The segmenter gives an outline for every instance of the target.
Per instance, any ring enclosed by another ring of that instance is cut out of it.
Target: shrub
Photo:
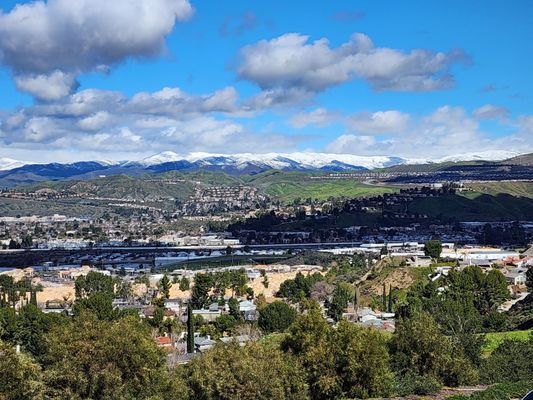
[[[441,385],[434,377],[428,376],[423,376],[411,373],[403,376],[396,379],[396,394],[399,396],[405,396],[413,394],[416,395],[428,395],[437,393],[441,389]]]

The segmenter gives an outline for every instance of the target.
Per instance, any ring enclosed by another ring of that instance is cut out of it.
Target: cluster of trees
[[[190,301],[192,306],[197,309],[202,308],[214,302],[223,302],[223,298],[227,289],[231,289],[232,293],[232,297],[236,295],[241,296],[246,294],[253,297],[253,290],[247,286],[248,278],[244,269],[236,270],[211,273],[200,273],[195,275],[194,285],[191,291],[191,297]]]
[[[23,280],[16,282],[14,280],[11,276],[5,275],[0,275],[0,307],[5,307],[9,306],[14,308],[17,303],[22,302],[22,304],[30,304],[37,305],[37,292],[42,291],[42,285],[33,285],[30,280]]]
[[[435,281],[415,285],[407,294],[406,304],[400,306],[399,311],[403,316],[419,311],[426,311],[432,314],[440,325],[445,329],[445,333],[450,334],[477,333],[488,331],[495,331],[504,329],[506,325],[506,315],[497,312],[498,306],[510,297],[505,276],[499,271],[494,269],[485,274],[479,266],[469,266],[460,271],[451,270],[448,276]],[[444,289],[439,291],[439,287]]]

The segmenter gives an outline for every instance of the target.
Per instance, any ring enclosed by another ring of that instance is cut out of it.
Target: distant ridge
[[[114,175],[121,174],[137,176],[147,173],[157,173],[173,171],[191,171],[202,170],[216,172],[224,172],[231,175],[255,174],[271,170],[313,172],[343,172],[379,169],[398,166],[428,168],[437,168],[440,163],[451,164],[469,162],[496,162],[500,161],[522,165],[531,165],[532,155],[519,155],[513,152],[497,150],[485,152],[461,154],[433,160],[425,159],[413,159],[391,156],[361,156],[349,154],[315,153],[305,152],[254,154],[250,153],[232,154],[193,153],[182,155],[169,151],[164,152],[136,161],[85,161],[70,163],[28,164],[10,159],[0,159],[0,187],[7,187],[49,180],[91,179],[104,175]]]

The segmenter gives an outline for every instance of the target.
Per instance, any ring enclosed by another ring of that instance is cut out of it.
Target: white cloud
[[[483,119],[496,119],[504,117],[509,115],[509,110],[504,107],[500,107],[489,104],[487,104],[481,107],[480,107],[473,111],[474,118]]]
[[[67,73],[57,70],[48,75],[43,74],[37,75],[19,75],[15,76],[15,81],[17,88],[21,91],[28,92],[38,99],[47,101],[52,100],[56,100],[66,96],[78,87],[74,74]]]
[[[415,49],[408,52],[396,49],[376,47],[368,36],[360,33],[352,35],[349,41],[336,48],[330,47],[329,41],[324,38],[309,43],[309,36],[295,33],[291,33],[269,40],[265,40],[243,47],[240,53],[242,61],[237,70],[240,78],[256,83],[264,90],[296,88],[304,92],[315,93],[354,79],[363,79],[369,82],[375,90],[418,91],[429,91],[449,88],[453,85],[454,79],[450,72],[452,65],[458,62],[466,62],[467,58],[462,50],[455,50],[448,53],[436,52],[424,49]]]
[[[469,153],[477,153],[490,150],[507,150],[523,153],[533,150],[533,144],[528,138],[533,132],[533,116],[523,116],[509,123],[508,127],[518,127],[514,133],[494,138],[480,129],[479,124],[475,116],[468,114],[462,107],[442,106],[429,115],[417,117],[411,116],[403,130],[394,135],[384,135],[372,136],[353,133],[346,133],[337,137],[326,146],[327,151],[337,153],[348,153],[362,155],[392,155],[423,159],[436,159],[456,154]]]
[[[40,150],[44,147],[51,152],[62,149],[81,154],[98,151],[109,154],[131,152],[147,154],[171,149],[178,152],[197,151],[211,151],[215,152],[261,150],[294,148],[300,137],[289,137],[269,132],[258,135],[251,132],[242,123],[233,121],[232,116],[242,116],[242,106],[237,103],[238,95],[234,88],[230,87],[205,95],[191,95],[178,88],[167,88],[151,93],[139,93],[130,98],[118,92],[99,90],[85,90],[55,101],[37,104],[0,117],[0,145],[14,149]],[[224,113],[227,118],[215,118],[212,113]]]
[[[192,14],[193,10],[188,0],[75,0],[49,0],[48,2],[40,1],[16,5],[9,13],[0,12],[0,62],[12,69],[19,88],[45,100],[57,99],[61,95],[68,95],[76,87],[75,78],[79,73],[89,71],[107,71],[113,66],[131,57],[140,58],[157,56],[163,51],[165,38],[172,30],[176,22],[188,19]],[[51,83],[52,88],[48,89],[44,88],[45,82]]]
[[[321,126],[327,125],[334,121],[338,117],[335,113],[331,112],[324,108],[318,108],[314,110],[309,112],[300,112],[294,115],[290,120],[291,125],[296,128],[302,128],[310,125]]]
[[[300,112],[294,115],[289,121],[292,126],[298,128],[302,128],[309,125],[324,126],[334,123],[340,123],[346,126],[350,130],[362,134],[371,134],[394,133],[403,132],[406,128],[410,119],[410,115],[396,110],[391,110],[372,112],[359,112],[346,115],[336,112],[330,111],[324,108],[318,108],[309,112]]]

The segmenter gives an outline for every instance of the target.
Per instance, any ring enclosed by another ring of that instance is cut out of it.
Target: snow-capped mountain
[[[485,151],[477,153],[464,153],[456,155],[444,157],[433,161],[438,163],[441,162],[452,162],[475,161],[499,161],[512,158],[519,155],[519,153],[511,151],[503,150],[492,150],[490,151]]]
[[[497,161],[511,158],[519,154],[508,151],[496,151],[462,154],[436,159],[411,159],[389,156],[360,156],[349,154],[312,153],[308,152],[253,154],[254,153],[232,154],[193,153],[182,155],[170,151],[166,151],[137,161],[84,161],[69,163],[32,164],[6,158],[0,158],[0,186],[13,186],[20,183],[29,183],[45,180],[90,179],[105,175],[127,174],[131,176],[170,171],[191,171],[195,170],[220,171],[232,174],[255,174],[270,170],[297,171],[337,172],[383,168],[397,165],[468,161],[476,160]]]
[[[307,152],[285,153],[273,153],[259,154],[245,153],[232,155],[204,153],[192,153],[185,155],[180,155],[171,151],[167,151],[141,160],[137,162],[129,162],[128,166],[137,164],[146,167],[151,167],[167,163],[185,162],[200,166],[230,166],[239,169],[244,169],[252,165],[266,167],[270,169],[284,169],[313,170],[336,166],[342,169],[372,169],[408,163],[412,161],[423,162],[422,160],[409,160],[398,157],[380,156],[359,156],[346,154],[311,153]]]

